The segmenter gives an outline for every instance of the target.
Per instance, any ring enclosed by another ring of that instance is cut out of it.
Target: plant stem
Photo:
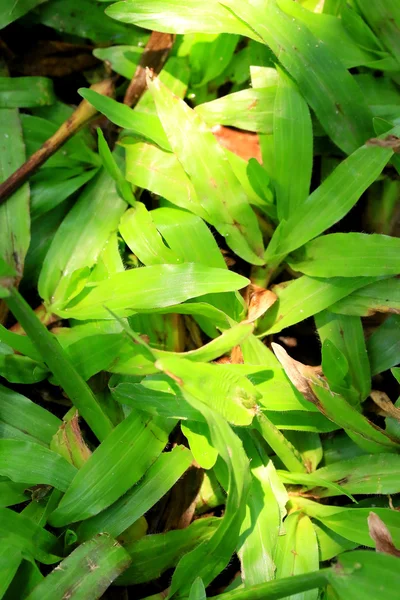
[[[10,296],[6,298],[7,305],[41,354],[45,362],[56,378],[58,382],[86,422],[100,441],[104,440],[113,429],[113,425],[98,403],[92,391],[85,381],[76,370],[63,349],[55,338],[40,321],[32,309],[20,294],[17,289],[12,287],[10,291]]]
[[[256,586],[247,588],[237,589],[215,596],[213,600],[278,600],[305,591],[324,587],[328,582],[328,576],[332,569],[327,568],[317,571],[307,573],[265,583],[260,584]]]
[[[56,132],[24,163],[9,177],[0,185],[0,205],[4,202],[32,176],[48,159],[97,114],[97,110],[89,103],[84,99],[68,120],[64,122]],[[114,85],[112,79],[107,79],[90,87],[102,95],[111,96],[114,90]]]

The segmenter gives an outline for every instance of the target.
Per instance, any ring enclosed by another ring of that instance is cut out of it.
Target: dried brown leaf
[[[264,314],[277,300],[277,295],[270,290],[265,289],[255,284],[250,284],[246,291],[248,295],[248,311],[246,323],[252,323]]]
[[[376,390],[371,390],[370,396],[374,402],[381,410],[381,414],[391,417],[395,419],[400,422],[400,409],[395,406],[389,398],[386,393]]]
[[[311,367],[303,364],[290,357],[286,351],[280,344],[272,343],[272,348],[278,360],[281,364],[286,374],[292,383],[296,388],[306,399],[314,404],[319,405],[319,401],[312,389],[311,384],[322,372],[320,367]]]
[[[368,524],[370,537],[373,539],[376,545],[376,552],[388,554],[393,556],[400,557],[400,550],[395,547],[389,530],[385,524],[376,513],[370,511],[368,519]]]

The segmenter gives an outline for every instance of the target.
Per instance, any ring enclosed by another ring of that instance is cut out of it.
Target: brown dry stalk
[[[165,63],[174,42],[175,37],[171,34],[153,31],[142,55],[138,66],[125,94],[124,100],[124,104],[133,107],[135,106],[146,88],[146,69],[149,68],[156,74],[160,72]]]
[[[18,189],[61,147],[97,114],[97,110],[87,101],[83,100],[68,120],[64,122],[56,132],[22,165],[8,178],[4,182],[0,184],[0,205]],[[107,79],[99,83],[95,84],[90,88],[103,95],[110,96],[114,90],[114,85],[112,79]]]

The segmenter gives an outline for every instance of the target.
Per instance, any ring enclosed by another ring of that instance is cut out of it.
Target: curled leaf
[[[376,513],[370,511],[368,518],[368,524],[370,537],[373,539],[376,545],[376,551],[380,553],[389,554],[393,556],[400,557],[400,550],[396,548],[393,542],[391,534],[385,523],[382,520]]]
[[[320,367],[311,367],[303,364],[290,357],[286,351],[280,344],[272,343],[272,348],[277,358],[281,364],[287,376],[295,387],[306,399],[314,404],[319,405],[319,401],[310,384],[312,381],[312,375],[314,378],[321,373]]]
[[[267,311],[277,300],[277,295],[270,290],[265,289],[252,283],[248,288],[248,312],[246,322],[251,323],[255,321]]]
[[[371,390],[370,396],[374,402],[381,410],[384,416],[388,416],[393,418],[400,422],[400,409],[395,406],[391,401],[387,395],[387,394],[381,391],[375,390]]]

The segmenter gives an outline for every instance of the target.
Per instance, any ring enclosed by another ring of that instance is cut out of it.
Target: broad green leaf
[[[48,376],[49,372],[47,368],[43,364],[24,356],[16,355],[11,348],[7,347],[0,347],[0,372],[1,376],[11,383],[30,384],[40,382]]]
[[[221,365],[201,363],[196,363],[180,358],[170,358],[157,359],[156,366],[177,381],[182,390],[213,408],[229,422],[238,426],[250,425],[256,411],[256,403],[260,395],[248,379],[236,375]]]
[[[301,432],[294,432],[288,433],[287,431],[286,436],[300,453],[309,473],[314,472],[323,458],[323,450],[320,436],[316,433],[309,433],[305,434]]]
[[[115,578],[127,568],[130,563],[130,557],[121,545],[107,534],[102,534],[83,544],[77,548],[34,588],[26,600],[52,600],[56,597],[62,598],[68,595],[71,600],[87,600],[100,598]]]
[[[195,421],[189,421],[180,424],[183,435],[187,438],[189,446],[195,461],[199,464],[201,468],[208,470],[214,466],[218,456],[218,452],[212,445],[210,441],[207,425],[203,422]]]
[[[376,546],[370,535],[368,524],[368,518],[371,508],[353,508],[349,509],[343,507],[323,505],[303,498],[296,497],[295,505],[312,518],[317,520],[333,531],[346,539],[363,546],[372,547]],[[373,510],[383,521],[387,526],[393,539],[394,544],[398,547],[400,542],[400,516],[397,511],[386,508],[382,508],[373,506]]]
[[[395,314],[389,316],[380,327],[378,327],[367,341],[367,349],[370,362],[372,375],[379,373],[399,364],[400,360],[400,316]]]
[[[246,588],[275,579],[276,566],[274,561],[278,542],[279,533],[282,533],[282,520],[286,513],[285,505],[288,499],[286,489],[280,481],[273,465],[261,448],[249,435],[244,435],[244,441],[246,452],[251,461],[252,482],[247,502],[246,516],[242,525],[242,538],[238,552],[241,563],[242,578]]]
[[[221,519],[215,518],[198,519],[186,529],[171,531],[159,534],[148,535],[126,547],[133,562],[117,581],[122,585],[130,585],[150,581],[159,577],[164,571],[175,566],[180,558],[211,538],[217,532]],[[193,573],[193,579],[197,576]]]
[[[97,58],[106,62],[111,65],[113,71],[123,76],[128,79],[131,79],[135,73],[137,67],[143,52],[143,48],[135,45],[117,45],[103,48],[95,48],[93,55]],[[143,31],[143,40],[147,39],[147,35]]]
[[[131,138],[124,138],[121,142],[126,147],[126,177],[128,181],[137,186],[148,190],[163,197],[176,206],[187,210],[208,220],[208,214],[201,205],[192,183],[174,154],[167,152],[152,144]]]
[[[38,287],[40,294],[44,300],[56,308],[62,306],[68,302],[69,298],[78,292],[73,285],[77,270],[86,269],[89,276],[89,270],[95,263],[100,253],[112,232],[117,229],[119,220],[126,207],[125,202],[120,199],[110,176],[103,172],[91,181],[80,196],[77,202],[59,227],[47,254],[40,274]],[[106,213],[107,219],[102,218]],[[93,314],[90,318],[96,318]]]
[[[115,537],[120,535],[164,496],[183,474],[192,462],[192,456],[189,450],[182,446],[177,446],[170,452],[162,453],[147,471],[142,479],[136,485],[117,501],[99,514],[86,520],[79,525],[77,532],[80,541],[84,541],[101,532],[105,531]]]
[[[95,176],[97,172],[97,168],[89,170],[82,170],[82,172],[67,178],[63,176],[59,180],[51,181],[49,177],[49,170],[40,171],[31,180],[31,208],[32,220],[37,219],[46,213],[46,219],[49,212],[55,208],[76,192]]]
[[[29,399],[14,391],[0,385],[0,421],[23,431],[45,444],[49,444],[53,435],[61,424],[61,422],[55,415],[38,405],[33,403]]]
[[[345,490],[353,494],[397,494],[400,488],[399,483],[400,457],[396,454],[375,454],[362,456],[347,460],[343,460],[325,467],[318,469],[314,474],[322,479],[338,483]],[[321,497],[338,495],[330,489],[322,490]]]
[[[331,571],[329,575],[329,580],[339,599],[340,600],[357,600],[360,598],[367,600],[374,600],[384,592],[386,600],[395,600],[398,596],[398,589],[400,582],[400,576],[398,572],[398,558],[385,554],[373,553],[360,550],[347,553],[340,556],[336,568]]]
[[[228,492],[224,515],[217,530],[212,537],[184,556],[178,564],[173,576],[171,584],[171,595],[177,591],[184,592],[189,589],[196,576],[202,577],[205,587],[225,568],[237,546],[240,529],[245,515],[245,504],[250,484],[249,463],[240,441],[226,421],[217,413],[210,409],[202,401],[198,401],[183,390],[185,397],[190,404],[201,412],[209,427],[212,446],[217,449],[221,458],[227,466],[228,484]]]
[[[355,4],[358,10],[370,26],[376,33],[381,41],[396,59],[400,64],[400,44],[398,35],[400,24],[400,10],[396,0],[377,0],[377,2],[370,6],[365,5],[365,3],[355,0]]]
[[[210,0],[206,6],[199,0],[190,0],[183,5],[177,0],[157,0],[153,3],[150,12],[146,0],[140,0],[133,2],[116,2],[106,9],[106,14],[114,19],[148,29],[173,33],[222,33],[233,33],[253,36],[251,29],[248,29],[245,23],[237,19],[232,15],[216,0]]]
[[[352,293],[348,296],[337,302],[330,307],[331,312],[347,315],[368,316],[377,312],[395,312],[400,311],[400,279],[396,278],[391,278],[375,282],[364,287]]]
[[[23,559],[9,588],[5,597],[5,600],[17,600],[21,597],[27,597],[34,587],[40,583],[44,578],[40,570],[35,561]]]
[[[145,114],[133,109],[106,96],[100,94],[91,89],[81,88],[79,91],[80,95],[94,106],[98,110],[104,114],[107,118],[120,127],[130,130],[141,136],[147,137],[162,148],[166,150],[170,150],[170,145],[162,126],[157,116]]]
[[[396,275],[400,273],[400,239],[393,237],[376,234],[369,235],[360,233],[338,233],[318,237],[304,246],[288,259],[288,263],[293,269],[314,277],[348,277]]]
[[[180,394],[176,394],[165,381],[153,380],[151,375],[145,378],[141,384],[126,382],[123,381],[111,389],[114,398],[123,405],[131,406],[154,416],[185,421],[189,420],[193,421],[198,420],[202,420],[201,414],[190,406]]]
[[[243,374],[247,376],[261,393],[263,397],[258,401],[266,411],[307,411],[316,412],[315,407],[308,403],[287,378],[283,369],[273,353],[269,348],[253,335],[250,335],[241,345],[245,366],[236,365],[236,369],[243,370]],[[250,365],[254,365],[253,370]]]
[[[30,108],[45,105],[52,104],[55,100],[52,80],[44,77],[16,77],[12,78],[6,77],[0,77],[0,109],[25,108]]]
[[[261,435],[289,471],[302,473],[306,471],[306,467],[302,460],[302,456],[286,437],[278,430],[264,412],[257,417],[256,426]]]
[[[151,212],[153,220],[162,237],[166,240],[168,246],[182,261],[203,264],[210,267],[221,268],[227,268],[222,254],[212,233],[201,218],[186,211],[180,210],[174,208],[162,207]]]
[[[271,49],[297,84],[301,93],[313,109],[326,132],[339,147],[347,153],[352,152],[364,143],[371,131],[371,116],[362,94],[355,81],[331,48],[312,33],[304,23],[290,14],[292,2],[285,0],[252,3],[251,5],[240,0],[223,0],[223,4],[231,10],[233,14],[239,18],[256,32]],[[268,19],[264,16],[268,10]]]
[[[142,477],[163,450],[167,442],[169,433],[173,427],[173,423],[167,424],[133,410],[128,417],[117,426],[94,452],[77,474],[57,508],[50,517],[51,524],[58,527],[90,517],[97,514],[117,500]]]
[[[292,513],[284,520],[284,525],[286,533],[279,537],[276,558],[277,571],[276,576],[278,580],[287,577],[307,573],[318,570],[319,562],[319,553],[316,535],[311,521],[307,516],[300,513]],[[317,589],[304,593],[290,595],[290,600],[316,600],[319,594]]]
[[[25,492],[26,488],[26,483],[15,483],[8,480],[0,481],[0,507],[3,508],[24,502],[24,501],[28,500],[28,494]]]
[[[312,122],[307,104],[292,81],[283,71],[279,70],[278,86],[274,105],[273,122],[274,155],[275,167],[273,180],[276,196],[278,219],[288,219],[299,206],[305,201],[309,194],[313,157]],[[266,131],[262,133],[270,133]]]
[[[55,536],[24,516],[6,508],[0,509],[0,535],[4,543],[4,547],[11,549],[18,548],[25,554],[47,565],[52,564],[59,561],[61,556],[61,550],[59,542]]]
[[[205,85],[223,73],[230,63],[232,59],[239,40],[239,36],[226,33],[214,35],[200,33],[192,36],[192,43],[189,53],[189,60],[191,71],[191,84],[195,87],[200,87]]]
[[[196,578],[190,589],[189,600],[206,600],[206,591],[203,583],[201,578]]]
[[[277,91],[275,85],[267,88],[247,89],[227,95],[207,103],[196,106],[195,112],[209,125],[221,125],[232,126],[249,131],[264,133],[272,133],[273,128],[274,110],[274,104]]]
[[[30,240],[29,189],[28,184],[24,184],[7,201],[0,206],[0,256],[12,269],[16,271],[18,280],[22,278],[25,257],[28,250]],[[19,111],[15,109],[0,109],[0,182],[4,181],[25,162],[26,156],[19,115]]]
[[[0,7],[0,29],[2,29],[14,21],[21,17],[29,11],[47,0],[17,0],[11,5],[7,3]]]
[[[317,537],[320,561],[326,561],[334,558],[344,551],[352,550],[358,545],[354,542],[352,542],[332,531],[321,522],[314,521],[313,526]]]
[[[358,392],[360,401],[364,401],[370,393],[371,387],[371,375],[369,362],[361,319],[355,316],[341,315],[336,315],[327,311],[323,311],[316,316],[315,320],[322,343],[329,339],[343,354],[346,359],[352,383]]]
[[[112,318],[108,309],[113,311],[120,317],[128,316],[140,311],[171,306],[189,299],[209,293],[214,293],[237,290],[247,285],[248,279],[227,270],[211,268],[193,263],[186,263],[178,265],[158,265],[133,269],[112,276],[107,280],[90,289],[80,302],[79,297],[62,310],[57,310],[58,314],[66,318],[89,319],[107,319]]]
[[[264,411],[264,413],[272,424],[279,430],[300,431],[323,433],[328,433],[339,429],[338,425],[329,420],[323,415],[319,413],[312,413],[304,411],[291,410],[286,412],[280,413],[276,411]]]
[[[0,551],[0,568],[2,576],[0,583],[0,598],[4,598],[3,597],[17,572],[22,560],[22,553],[20,548],[16,547],[4,546]]]
[[[32,442],[8,439],[0,439],[0,453],[1,459],[0,474],[6,476],[15,482],[23,482],[27,484],[41,484],[50,485],[64,492],[68,488],[76,473],[76,469],[62,457],[41,445]]]
[[[277,333],[288,327],[320,312],[352,292],[370,283],[373,279],[361,277],[349,278],[330,278],[326,279],[303,276],[279,287],[273,288],[279,299],[260,321],[259,327],[262,331],[266,330],[270,333]]]
[[[148,211],[143,203],[137,202],[134,208],[127,211],[123,216],[120,223],[119,229],[124,240],[131,250],[139,259],[144,265],[148,266],[167,263],[174,264],[181,262],[181,258],[172,251],[164,242],[153,220],[152,215],[153,211]]]
[[[157,78],[147,83],[156,103],[158,115],[173,150],[192,182],[202,206],[209,216],[207,220],[224,236],[229,247],[248,262],[255,264],[263,264],[262,254],[263,241],[256,217],[248,203],[247,198],[231,168],[226,160],[224,152],[210,131],[206,130],[200,117],[182,101],[176,98]]]
[[[367,65],[377,59],[377,56],[371,52],[371,48],[357,42],[346,29],[343,22],[343,17],[341,18],[306,9],[299,5],[286,3],[279,4],[283,10],[305,24],[315,36],[319,40],[328,46],[329,50],[337,56],[346,68],[350,68],[362,65]]]
[[[53,0],[45,5],[39,10],[39,20],[42,24],[54,29],[65,35],[68,34],[84,38],[88,38],[98,43],[111,43],[115,42],[129,44],[133,44],[143,40],[143,33],[136,28],[123,25],[108,18],[104,13],[104,7],[95,0],[68,0],[67,4],[65,0]]]
[[[307,242],[317,236],[343,218],[359,199],[362,194],[377,178],[392,156],[392,149],[372,145],[364,145],[359,148],[339,165],[305,201],[276,231],[265,256],[271,260],[274,255],[284,255],[300,247]],[[394,128],[390,133],[394,135],[399,134],[400,128]]]

